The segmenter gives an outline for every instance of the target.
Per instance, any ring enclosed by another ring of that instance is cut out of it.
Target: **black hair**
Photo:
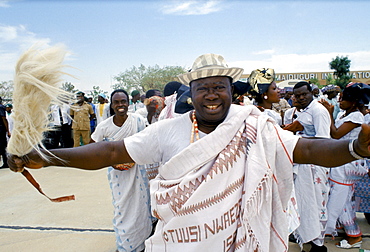
[[[257,92],[254,90],[250,90],[250,93],[254,99],[257,104],[262,103],[263,101],[263,94],[267,92],[271,84],[275,82],[274,81],[268,84],[264,83],[260,84],[255,84],[258,86],[259,92]]]
[[[293,88],[293,90],[296,89],[301,88],[299,87],[307,86],[307,90],[311,92],[312,91],[312,87],[311,86],[308,82],[304,81],[299,81],[301,82],[296,83]]]
[[[155,95],[156,91],[157,92],[161,93],[161,91],[157,89],[151,89],[147,91],[145,95],[147,99],[148,98],[149,98]]]
[[[252,96],[257,104],[261,104],[263,101],[262,94],[256,93],[258,92],[251,92]]]
[[[364,104],[368,104],[370,100],[370,88],[367,84],[361,83],[354,83],[350,85],[349,85],[345,88],[344,89],[342,95],[342,100],[353,102],[355,102],[356,106],[359,107],[363,106]]]
[[[175,92],[178,93],[179,88],[183,85],[179,82],[175,81],[170,81],[172,82],[167,83],[165,87],[164,86],[164,90],[163,93],[165,97],[168,96],[169,96],[175,93]]]
[[[127,102],[128,100],[129,102],[128,98],[129,100],[129,96],[128,94],[125,90],[121,89],[117,89],[113,91],[110,96],[110,114],[111,116],[115,114],[115,113],[111,106],[112,104],[112,98],[114,94],[122,92],[123,93],[127,96]]]
[[[244,102],[242,101],[236,101],[240,96],[246,94],[244,93],[250,92],[251,88],[250,84],[247,82],[238,81],[233,83],[232,84],[233,88],[234,86],[233,93],[233,102],[237,102],[237,105],[240,102]]]

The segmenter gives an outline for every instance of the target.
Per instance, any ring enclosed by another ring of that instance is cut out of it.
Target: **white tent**
[[[288,87],[289,87],[293,88],[295,84],[303,80],[295,79],[289,79],[291,80],[286,80],[279,83],[277,83],[277,86],[281,89]]]

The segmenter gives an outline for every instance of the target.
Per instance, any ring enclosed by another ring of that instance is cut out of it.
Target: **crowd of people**
[[[324,242],[325,235],[335,236],[344,231],[347,236],[336,245],[341,248],[360,247],[362,234],[355,220],[355,211],[370,212],[368,166],[370,130],[367,107],[370,101],[370,87],[362,83],[351,83],[343,90],[334,86],[327,86],[317,91],[317,86],[305,81],[298,82],[293,88],[280,89],[275,81],[274,69],[259,69],[252,71],[246,83],[238,81],[244,69],[228,67],[222,55],[206,54],[196,58],[191,71],[178,76],[179,82],[174,81],[167,84],[164,90],[148,90],[142,100],[140,91],[134,90],[129,94],[123,89],[114,90],[110,96],[99,94],[99,104],[91,104],[81,91],[77,93],[77,103],[70,105],[51,107],[52,125],[54,130],[47,133],[45,145],[57,158],[44,159],[35,151],[28,154],[27,158],[12,156],[8,159],[12,171],[19,171],[32,162],[32,167],[55,166],[68,166],[88,170],[93,170],[108,167],[108,178],[112,193],[114,209],[113,223],[116,236],[117,251],[201,251],[288,251],[288,238],[300,244],[310,243],[312,252],[327,251]]]
[[[365,202],[369,201],[368,188],[368,181],[369,164],[367,160],[357,160],[338,167],[328,169],[320,166],[309,164],[294,164],[293,168],[294,180],[294,192],[292,196],[297,205],[298,212],[293,212],[293,217],[299,216],[299,222],[295,222],[297,226],[291,239],[301,244],[310,242],[314,251],[327,251],[323,244],[325,235],[337,236],[339,232],[344,231],[346,237],[336,245],[340,248],[349,248],[360,247],[362,242],[361,231],[356,222],[356,211],[365,213],[370,211]],[[370,87],[362,83],[350,83],[342,91],[338,86],[328,85],[321,90],[315,85],[303,81],[298,83],[292,88],[286,88],[279,91],[273,80],[273,69],[267,69],[263,75],[269,85],[261,85],[259,92],[252,91],[252,96],[257,107],[276,121],[281,127],[303,137],[314,137],[353,140],[359,135],[362,123],[369,124],[369,112],[368,108],[370,95]],[[355,188],[359,191],[363,191],[356,201],[354,196],[356,192]],[[366,183],[360,184],[355,183],[360,180]],[[362,209],[358,207],[360,201],[363,205]],[[255,78],[252,71],[250,79]],[[314,88],[320,92],[313,92]],[[276,97],[280,94],[280,101]]]

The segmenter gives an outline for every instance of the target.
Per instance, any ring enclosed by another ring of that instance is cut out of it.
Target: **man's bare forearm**
[[[133,161],[127,152],[123,141],[117,141],[115,142],[103,142],[95,143],[79,147],[72,148],[58,149],[51,150],[51,152],[57,157],[53,157],[48,160],[44,160],[44,166],[66,166],[79,168],[89,170],[94,170],[116,164],[124,163],[133,162]]]
[[[356,160],[349,152],[349,147],[348,149],[349,141],[347,140],[319,139],[309,139],[301,138],[298,142],[294,151],[293,161],[296,163],[307,164],[314,164],[326,167],[336,167],[350,162]]]

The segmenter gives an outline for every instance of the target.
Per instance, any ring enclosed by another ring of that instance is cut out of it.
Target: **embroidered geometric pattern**
[[[243,236],[243,237],[236,241],[235,242],[234,244],[235,250],[236,251],[239,249],[243,248],[244,244],[245,246],[246,240],[246,235]]]
[[[156,200],[158,205],[161,205],[171,203],[171,207],[176,213],[176,209],[180,208],[187,200],[194,191],[201,183],[204,179],[204,175],[200,178],[196,178],[195,181],[190,181],[188,185],[184,185],[182,189],[179,185],[178,185],[174,191],[171,196],[167,191],[164,198],[162,194],[160,196],[156,195]]]
[[[221,201],[231,194],[243,185],[244,181],[244,175],[243,177],[239,179],[230,185],[224,190],[220,193],[215,195],[212,197],[198,203],[185,207],[182,208],[176,211],[178,216],[179,215],[185,215],[192,214],[203,209],[207,207],[215,204]]]
[[[176,213],[182,215],[194,212],[209,207],[225,198],[242,185],[244,178],[241,178],[230,185],[222,192],[192,206],[180,211],[184,204],[193,193],[206,178],[203,176],[197,178],[186,185],[177,185],[171,192],[167,192],[164,194],[156,194],[156,201],[158,205],[169,204],[171,209]],[[250,124],[246,124],[243,131],[240,130],[233,138],[229,144],[221,151],[209,172],[206,179],[208,180],[213,178],[216,174],[225,172],[231,168],[237,157],[240,157],[241,153],[247,153],[252,143],[255,143],[256,139],[256,128]]]
[[[259,251],[260,249],[260,245],[258,240],[257,240],[253,231],[249,224],[248,220],[244,218],[243,217],[243,221],[246,228],[247,234],[245,235],[240,239],[235,242],[235,251],[242,249],[243,249],[243,251],[248,248],[245,248],[245,244],[246,246],[248,243],[249,251]]]
[[[212,179],[214,175],[220,173],[220,174],[224,172],[224,168],[226,172],[227,171],[231,168],[233,163],[236,161],[236,157],[240,157],[240,153],[245,153],[246,139],[246,134],[244,134],[240,131],[238,131],[234,138],[231,141],[220,153],[216,159],[216,160],[209,172],[206,179]]]
[[[257,134],[257,130],[252,124],[248,123],[246,123],[245,135],[246,139],[246,153],[247,157],[249,155],[249,151],[251,147],[251,144],[255,144],[256,142]],[[255,124],[257,120],[257,116],[251,116],[251,120],[253,118],[255,122],[254,122]]]
[[[159,163],[154,163],[156,164],[147,164],[146,167],[146,172],[149,180],[154,179],[158,174]]]
[[[163,188],[167,188],[165,189],[171,188],[180,184],[180,182],[169,184],[165,184],[161,182],[159,182],[160,187]],[[162,177],[161,179],[163,179]]]

